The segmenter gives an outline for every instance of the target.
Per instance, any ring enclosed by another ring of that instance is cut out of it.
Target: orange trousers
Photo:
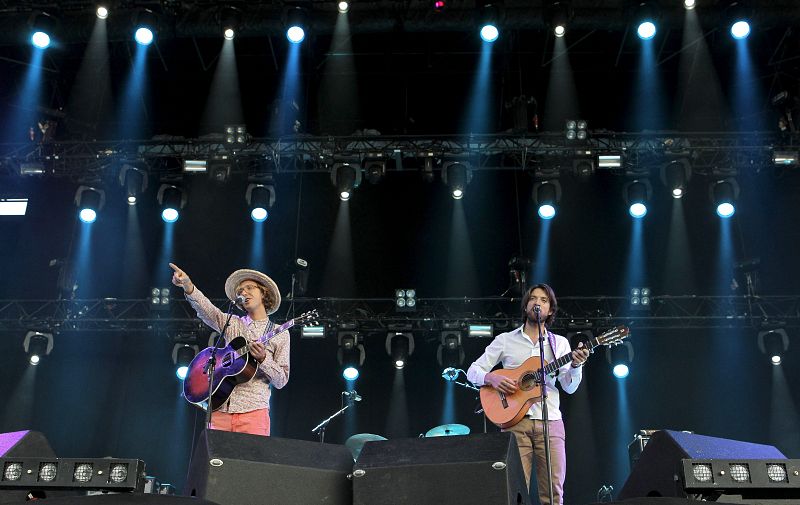
[[[233,432],[244,433],[266,436],[270,436],[270,422],[268,409],[261,409],[242,413],[213,412],[211,418],[211,429]]]

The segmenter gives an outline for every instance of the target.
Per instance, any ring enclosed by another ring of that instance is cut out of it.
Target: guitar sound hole
[[[535,373],[528,373],[523,375],[520,379],[518,383],[520,389],[526,391],[530,390],[536,386],[537,384],[535,380]]]

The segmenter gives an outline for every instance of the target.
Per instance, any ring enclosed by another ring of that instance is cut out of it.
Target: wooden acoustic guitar
[[[541,400],[542,394],[541,362],[539,356],[531,356],[518,367],[513,369],[499,369],[492,372],[516,381],[519,387],[517,391],[511,395],[505,394],[488,385],[482,387],[480,391],[480,399],[486,417],[493,423],[501,428],[508,428],[518,423],[527,413],[533,403]],[[596,347],[603,345],[610,346],[616,345],[629,336],[629,328],[622,326],[618,326],[589,341],[585,344],[591,354]],[[572,361],[572,355],[569,353],[545,364],[545,375],[551,374]]]
[[[230,341],[226,347],[217,349],[213,383],[213,391],[211,395],[211,405],[212,411],[219,409],[228,399],[237,385],[250,381],[255,375],[259,363],[249,354],[248,341],[244,337],[238,336]],[[209,402],[209,384],[208,379],[209,363],[213,347],[208,347],[197,354],[190,364],[183,385],[183,395],[188,402],[205,410]],[[317,311],[313,310],[305,313],[300,316],[290,320],[262,336],[259,341],[265,344],[272,338],[295,325],[302,324],[315,320],[319,317]]]

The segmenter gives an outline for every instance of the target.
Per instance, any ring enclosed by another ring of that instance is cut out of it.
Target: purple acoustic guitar
[[[211,395],[211,405],[212,411],[219,409],[228,399],[236,386],[249,381],[254,377],[258,367],[258,363],[249,353],[247,341],[244,337],[237,336],[226,347],[217,349],[213,385],[213,391]],[[213,347],[208,347],[197,354],[190,364],[183,386],[184,397],[188,402],[205,410],[208,404],[208,365]],[[298,324],[304,324],[318,318],[317,310],[313,310],[289,321],[262,336],[259,341],[265,344],[276,335]]]

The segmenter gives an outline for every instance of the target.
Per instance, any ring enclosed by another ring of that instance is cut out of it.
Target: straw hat
[[[250,269],[241,269],[232,273],[227,279],[224,287],[226,295],[230,300],[235,301],[236,297],[236,289],[244,280],[252,280],[266,287],[272,294],[276,302],[272,307],[267,308],[267,313],[271,314],[277,311],[281,301],[281,296],[277,284],[268,276],[258,271]]]

